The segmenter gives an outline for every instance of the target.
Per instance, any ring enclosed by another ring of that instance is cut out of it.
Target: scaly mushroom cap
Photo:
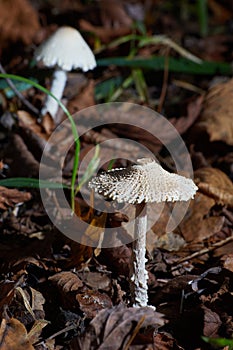
[[[39,46],[35,52],[35,59],[38,61],[42,61],[46,67],[50,67],[57,66],[65,71],[69,71],[76,68],[80,68],[85,72],[92,69],[96,67],[96,63],[94,55],[89,47],[79,32],[75,29],[71,27],[66,26],[60,28],[53,34],[43,43]]]
[[[148,158],[144,158],[137,160],[138,164],[126,168],[114,169],[104,173],[102,173],[92,179],[89,183],[89,187],[105,197],[116,201],[122,204],[122,202],[135,204],[143,202],[158,202],[156,203],[167,201],[186,201],[193,198],[198,188],[191,179],[175,174],[170,173],[165,170],[157,163],[153,160]]]

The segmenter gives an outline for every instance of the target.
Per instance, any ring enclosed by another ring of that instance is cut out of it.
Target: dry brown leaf
[[[64,293],[66,293],[76,291],[83,286],[83,283],[82,282],[76,274],[68,271],[64,271],[59,273],[58,273],[50,277],[49,276],[49,280],[53,282],[55,284],[60,288],[62,289]]]
[[[50,135],[53,130],[55,126],[53,119],[48,115],[44,117],[41,123],[42,124],[38,124],[37,119],[34,117],[28,112],[24,110],[18,110],[17,113],[18,118],[19,126],[24,129],[24,127],[27,131],[37,135],[40,138],[46,141]]]
[[[208,308],[204,306],[202,306],[202,310],[204,311],[204,324],[203,335],[207,337],[214,337],[218,336],[218,331],[222,323],[222,322],[219,316],[216,312],[214,312]]]
[[[0,44],[1,48],[9,45],[10,43],[20,41],[27,45],[31,44],[32,41],[40,27],[38,15],[28,0],[17,0],[17,7],[14,0],[0,0],[1,15],[0,18],[0,33],[1,31]]]
[[[119,305],[113,308],[100,311],[97,315],[91,322],[89,328],[82,338],[77,339],[76,347],[71,349],[80,350],[93,350],[98,348],[99,350],[110,349],[125,349],[131,338],[135,330],[138,324],[138,331],[135,335],[143,328],[150,327],[152,333],[160,327],[164,325],[165,321],[162,317],[162,314],[155,312],[151,307],[135,308],[127,308],[123,305]],[[144,341],[143,349],[145,348],[145,344],[153,344],[153,337],[150,333]],[[136,339],[134,339],[134,347],[135,343]]]
[[[112,306],[112,302],[110,298],[107,294],[103,293],[101,293],[98,291],[89,290],[85,290],[85,291],[81,293],[76,295],[76,300],[78,301],[80,308],[85,314],[87,318],[94,318],[100,310],[113,307]]]
[[[93,289],[98,290],[102,290],[109,291],[111,288],[111,280],[106,273],[99,272],[85,271],[85,270],[81,273],[79,273],[79,275],[82,279],[82,280],[85,284]]]
[[[87,85],[83,88],[81,92],[68,102],[68,106],[67,107],[70,113],[73,114],[85,108],[90,107],[95,105],[94,91],[94,87],[95,83],[94,80],[90,80]]]
[[[233,146],[233,120],[232,116],[233,104],[233,79],[231,79],[227,82],[221,83],[214,86],[210,88],[205,97],[203,102],[203,106],[199,121],[196,125],[197,129],[202,131],[206,131],[209,135],[211,141],[221,141]]]
[[[7,319],[3,318],[0,329],[0,350],[34,350],[34,348],[28,338],[27,331],[25,327],[21,322],[14,318]]]
[[[27,201],[31,199],[31,194],[28,192],[22,192],[16,189],[10,189],[0,186],[0,209],[4,209],[3,210],[7,209],[7,206],[9,206],[13,207],[15,204],[20,203]]]
[[[200,191],[210,197],[214,198],[217,204],[221,204],[226,205],[233,207],[233,184],[229,177],[224,173],[220,170],[215,168],[204,167],[199,169],[195,172],[195,181],[198,186]]]
[[[194,200],[190,202],[189,212],[188,214],[181,223],[179,227],[180,227],[182,234],[186,241],[186,242],[190,242],[194,243],[201,242],[211,236],[220,231],[223,226],[224,222],[224,216],[209,216],[210,209],[215,205],[215,201],[211,198],[200,193],[197,193]]]

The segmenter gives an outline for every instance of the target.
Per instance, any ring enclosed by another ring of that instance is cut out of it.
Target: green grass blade
[[[15,178],[1,179],[0,182],[0,186],[10,187],[23,188],[35,188],[37,189],[42,188],[57,189],[66,188],[70,188],[70,187],[66,185],[61,183],[51,182],[46,180],[42,180],[33,178],[22,178],[18,177],[20,178]]]
[[[201,61],[203,63],[198,64],[184,58],[177,59],[173,57],[169,57],[169,71],[190,74],[210,75],[217,74],[227,75],[231,75],[233,71],[232,65],[224,62]],[[164,71],[165,61],[165,57],[157,56],[152,56],[146,59],[137,57],[129,59],[124,57],[120,57],[106,58],[97,60],[98,66],[104,66],[115,65],[119,67],[140,68],[149,70],[160,71]]]

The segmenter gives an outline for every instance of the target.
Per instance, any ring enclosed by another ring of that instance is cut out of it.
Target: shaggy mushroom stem
[[[51,87],[50,91],[59,101],[62,97],[63,93],[66,83],[67,79],[67,72],[64,70],[59,68],[55,70],[53,74],[53,78]],[[45,115],[48,111],[53,118],[54,118],[57,112],[59,106],[57,102],[52,96],[48,95],[47,96],[44,107],[41,111],[42,115]]]
[[[142,307],[147,306],[148,302],[148,287],[147,283],[148,277],[148,273],[145,266],[147,259],[145,258],[146,252],[146,243],[147,221],[146,205],[144,202],[136,205],[136,215],[134,231],[136,238],[132,244],[132,250],[130,278],[130,286],[131,294],[133,297],[133,306],[138,307]]]

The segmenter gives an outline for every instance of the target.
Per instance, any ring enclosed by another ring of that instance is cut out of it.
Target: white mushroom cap
[[[198,188],[192,180],[188,178],[175,174],[170,173],[165,170],[157,163],[153,160],[148,158],[138,159],[137,164],[127,168],[115,169],[109,171],[101,174],[93,178],[89,183],[89,187],[94,189],[97,192],[108,198],[115,200],[120,203],[122,202],[135,204],[143,202],[161,202],[168,201],[172,202],[177,201],[186,201],[193,198]]]
[[[50,67],[57,66],[65,71],[69,71],[76,68],[80,68],[85,72],[92,69],[96,67],[96,61],[94,55],[89,47],[79,32],[75,29],[71,27],[65,26],[66,27],[61,27],[54,33],[43,43],[39,46],[35,52],[35,59],[38,61],[42,61],[45,66]]]

